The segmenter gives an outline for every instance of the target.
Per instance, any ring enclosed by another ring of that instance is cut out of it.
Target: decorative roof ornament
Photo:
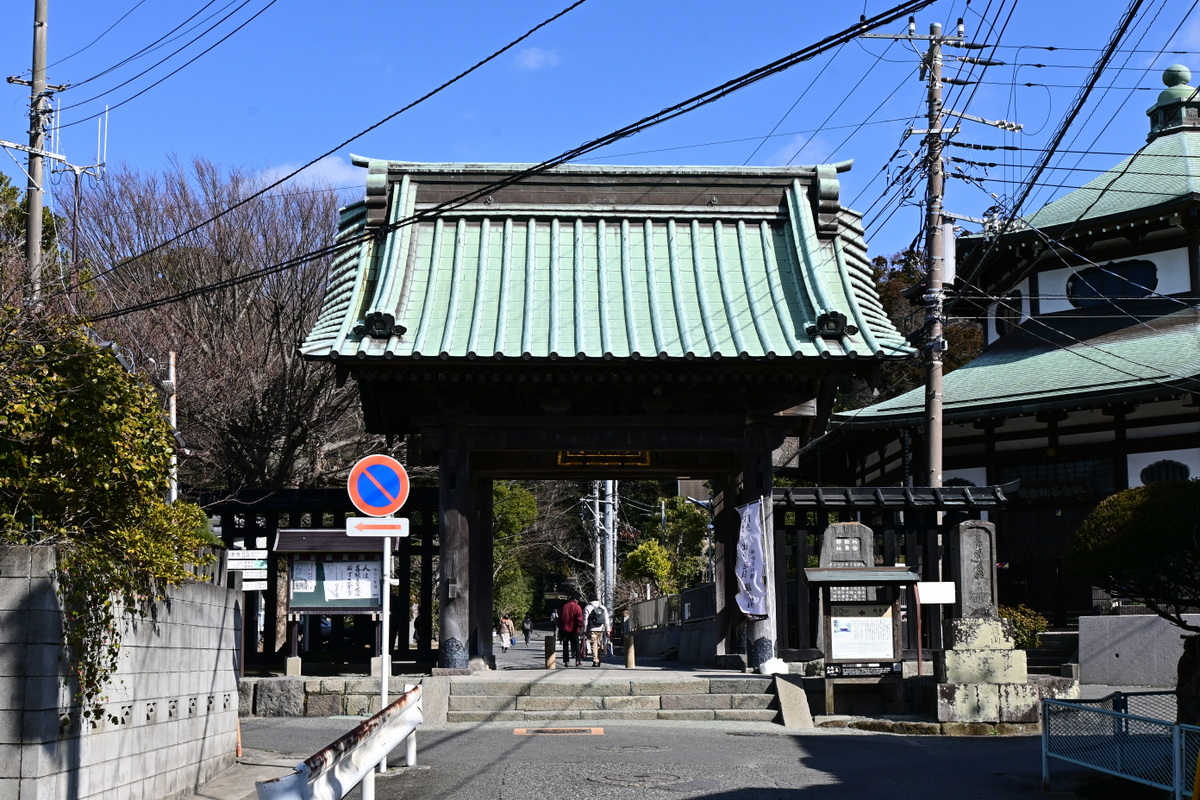
[[[1192,75],[1191,71],[1185,66],[1177,64],[1165,69],[1162,76],[1163,82],[1168,88],[1161,92],[1155,105],[1146,111],[1151,120],[1151,131],[1148,137],[1149,142],[1161,136],[1184,130],[1200,130],[1200,90],[1189,85]]]

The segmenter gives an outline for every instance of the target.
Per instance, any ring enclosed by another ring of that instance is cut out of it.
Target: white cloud
[[[561,59],[557,51],[536,47],[528,47],[516,53],[516,64],[521,70],[534,71],[559,66]]]
[[[365,186],[366,178],[366,170],[351,164],[344,158],[337,156],[328,156],[307,168],[290,180],[289,184],[328,186],[335,188],[360,187]],[[294,171],[301,165],[297,163],[289,163],[263,170],[262,176],[269,184]]]

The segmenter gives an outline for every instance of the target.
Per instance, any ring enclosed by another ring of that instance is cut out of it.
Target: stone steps
[[[771,678],[754,676],[724,676],[650,680],[638,678],[619,679],[600,677],[576,681],[554,680],[483,680],[456,677],[450,679],[447,722],[510,722],[646,720],[737,721],[780,722],[780,713]]]
[[[1078,662],[1078,631],[1048,631],[1041,634],[1041,646],[1027,651],[1028,671],[1034,674],[1060,675],[1065,664]]]

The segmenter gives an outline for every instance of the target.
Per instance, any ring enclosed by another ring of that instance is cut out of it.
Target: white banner
[[[765,619],[768,615],[767,568],[765,561],[764,532],[762,528],[762,498],[756,501],[738,508],[740,516],[740,529],[736,557],[735,572],[739,588],[736,598],[739,608],[749,618],[758,620]]]

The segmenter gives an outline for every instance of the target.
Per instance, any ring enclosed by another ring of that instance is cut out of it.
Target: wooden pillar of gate
[[[472,590],[470,597],[470,629],[471,635],[469,647],[470,667],[475,672],[495,667],[493,652],[493,568],[494,564],[492,482],[489,478],[473,478],[471,484],[474,511],[470,535],[471,558],[470,563],[470,581]]]
[[[440,609],[439,666],[445,669],[468,669],[471,665],[472,628],[471,599],[472,583],[471,544],[472,510],[471,505],[472,485],[468,450],[463,447],[457,431],[448,431],[441,443],[439,479],[440,565],[439,595]]]
[[[714,589],[716,614],[716,654],[719,662],[723,656],[737,656],[745,651],[740,645],[736,634],[742,618],[735,601],[737,587],[734,572],[734,559],[738,529],[733,497],[730,490],[731,484],[730,476],[722,475],[711,480],[712,486],[713,506],[712,510],[713,536]]]
[[[781,570],[776,560],[773,527],[771,521],[772,509],[772,448],[761,425],[747,426],[745,444],[741,456],[741,472],[737,479],[741,489],[738,506],[764,499],[763,539],[763,554],[767,595],[767,617],[761,620],[747,620],[747,642],[749,654],[749,667],[756,668],[778,655],[778,627],[780,623],[780,606],[784,605],[779,600],[779,577]]]

